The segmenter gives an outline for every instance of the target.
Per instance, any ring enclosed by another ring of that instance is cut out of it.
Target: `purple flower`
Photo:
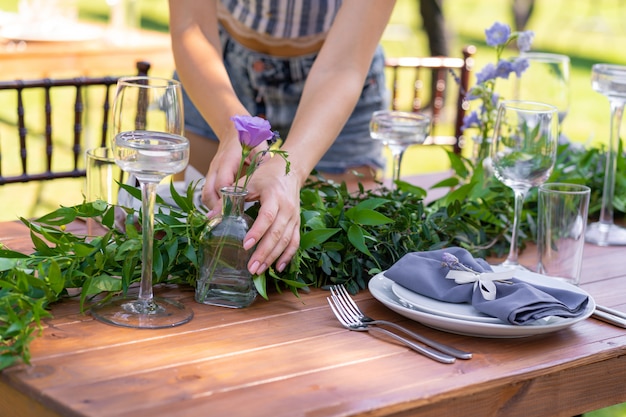
[[[502,23],[496,22],[490,28],[485,31],[486,37],[486,41],[487,45],[492,46],[496,46],[503,45],[507,42],[511,32],[510,26]]]
[[[454,255],[448,252],[443,252],[442,257],[442,266],[450,268],[452,270],[456,270],[470,272],[474,274],[480,274],[460,262],[458,258]]]
[[[463,124],[461,128],[463,131],[468,128],[476,126],[476,127],[480,126],[480,118],[477,111],[473,111],[469,113],[469,114],[465,116],[463,120]]]
[[[275,134],[271,129],[270,123],[266,120],[259,117],[245,116],[240,116],[239,115],[231,117],[239,134],[239,140],[243,148],[247,150],[251,150],[263,142],[274,139]]]
[[[518,48],[521,52],[525,52],[530,50],[531,49],[531,45],[534,37],[534,32],[530,31],[523,31],[525,32],[520,32],[518,36],[517,43]]]
[[[481,71],[476,74],[476,80],[477,84],[481,84],[492,79],[495,79],[496,75],[496,68],[492,63],[488,63]]]
[[[516,73],[517,77],[521,77],[522,73],[523,72],[529,67],[529,63],[527,59],[523,58],[517,58],[512,62],[513,71]]]
[[[505,79],[509,79],[508,78],[510,74],[513,70],[513,66],[511,62],[507,60],[501,60],[497,62],[496,72],[496,77]]]
[[[444,264],[452,268],[454,264],[455,267],[459,262],[458,258],[454,255],[448,252],[443,252],[442,256],[442,260]]]

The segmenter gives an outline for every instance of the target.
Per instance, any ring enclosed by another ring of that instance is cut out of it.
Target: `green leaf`
[[[102,274],[95,276],[91,279],[87,288],[86,295],[89,296],[97,294],[104,291],[120,291],[122,288],[122,283],[120,279],[112,277],[107,274]]]
[[[374,210],[368,209],[362,209],[357,206],[350,209],[346,212],[346,216],[352,220],[356,223],[362,225],[367,225],[371,226],[376,225],[381,225],[388,224],[393,222],[393,220],[386,216]]]
[[[76,219],[77,215],[77,209],[70,207],[62,207],[52,212],[37,219],[36,222],[39,223],[51,225],[65,225],[70,223]]]
[[[174,185],[173,179],[170,183],[170,194],[172,198],[178,207],[185,211],[191,211],[193,208],[193,200],[189,200],[189,194],[187,194],[187,198],[183,198],[177,191]],[[188,190],[192,190],[191,196],[193,196],[193,189],[190,183]]]
[[[256,289],[259,295],[261,295],[264,299],[268,300],[269,299],[267,294],[266,287],[266,280],[265,273],[262,274],[256,275],[255,274],[252,278]]]
[[[54,255],[54,251],[40,238],[31,231],[31,239],[35,247],[35,248],[40,255],[45,255],[50,256]]]
[[[359,210],[362,209],[371,209],[373,210],[381,206],[390,202],[391,200],[384,198],[368,198],[358,203],[355,207],[355,208]]]
[[[7,271],[17,267],[20,263],[21,259],[25,259],[23,258],[9,258],[4,257],[0,258],[0,272]]]
[[[91,244],[78,242],[73,245],[73,250],[76,255],[80,257],[86,257],[90,255],[94,250],[94,248]]]
[[[370,252],[365,243],[365,240],[362,228],[356,225],[351,225],[348,230],[348,234],[347,235],[349,240],[351,244],[361,252],[369,256],[372,256]]]
[[[62,275],[61,270],[57,262],[52,260],[47,272],[48,273],[47,277],[47,281],[55,295],[56,296],[61,293],[64,288],[65,281]]]
[[[313,247],[317,246],[321,244],[337,233],[342,230],[339,228],[328,228],[326,229],[318,229],[307,232],[302,235],[300,245],[301,250],[307,250]]]

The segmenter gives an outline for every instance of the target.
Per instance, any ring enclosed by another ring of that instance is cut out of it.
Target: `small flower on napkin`
[[[408,289],[422,295],[445,302],[458,303],[468,303],[481,312],[500,319],[507,323],[519,325],[528,324],[540,319],[552,316],[563,317],[575,317],[584,313],[589,300],[587,295],[578,291],[531,284],[515,277],[507,278],[491,275],[482,276],[483,273],[492,274],[493,270],[489,264],[482,259],[473,257],[466,249],[456,247],[441,250],[410,253],[404,256],[384,273],[386,277]],[[450,264],[454,266],[455,275],[459,272],[465,272],[473,276],[458,279],[446,279],[451,270]],[[495,296],[492,300],[485,297],[483,290]],[[491,292],[491,283],[495,288]]]
[[[450,268],[445,278],[450,279],[454,279],[455,283],[460,284],[474,283],[474,289],[479,288],[482,295],[486,300],[493,300],[496,298],[497,290],[495,282],[511,283],[510,278],[513,278],[515,270],[508,270],[500,272],[477,272],[461,263],[458,258],[449,252],[444,252],[442,256],[442,266]]]

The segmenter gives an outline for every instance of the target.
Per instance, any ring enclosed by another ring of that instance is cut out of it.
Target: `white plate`
[[[369,290],[374,297],[390,309],[408,318],[433,328],[453,333],[472,336],[495,338],[512,338],[525,337],[554,332],[571,326],[590,317],[595,308],[595,303],[591,296],[579,288],[557,280],[542,277],[542,282],[544,286],[548,280],[556,286],[565,286],[570,289],[580,292],[589,296],[589,302],[583,314],[574,318],[567,318],[553,317],[546,321],[541,320],[528,325],[513,325],[502,323],[492,323],[448,317],[414,309],[403,305],[392,289],[393,281],[385,277],[383,272],[370,279],[369,284]],[[528,273],[534,275],[538,274]]]
[[[433,314],[464,320],[489,323],[505,324],[502,320],[482,313],[475,309],[471,304],[465,303],[453,303],[443,302],[414,292],[394,282],[391,288],[393,292],[399,299],[401,303],[405,306]]]
[[[103,36],[103,29],[97,26],[77,23],[49,26],[50,27],[35,25],[27,25],[20,23],[18,24],[10,24],[3,26],[0,30],[0,37],[10,40],[32,42],[77,42],[93,40]]]

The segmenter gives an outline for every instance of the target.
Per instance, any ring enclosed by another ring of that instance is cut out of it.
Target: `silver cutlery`
[[[597,305],[593,313],[593,317],[608,323],[619,327],[626,328],[626,313],[607,307],[599,305]]]
[[[339,301],[345,310],[353,319],[353,321],[361,323],[364,325],[385,326],[391,327],[424,344],[454,357],[467,360],[472,358],[472,353],[457,349],[453,347],[440,343],[416,333],[404,327],[393,322],[382,320],[377,320],[367,316],[360,310],[356,303],[352,298],[346,288],[342,285],[337,285],[330,288],[331,292]]]
[[[335,295],[326,298],[331,309],[338,320],[344,327],[351,331],[374,332],[388,336],[417,352],[425,356],[441,363],[450,364],[455,362],[456,358],[426,346],[419,345],[386,329],[377,327],[373,327],[353,320],[350,316],[346,315],[344,308]]]

